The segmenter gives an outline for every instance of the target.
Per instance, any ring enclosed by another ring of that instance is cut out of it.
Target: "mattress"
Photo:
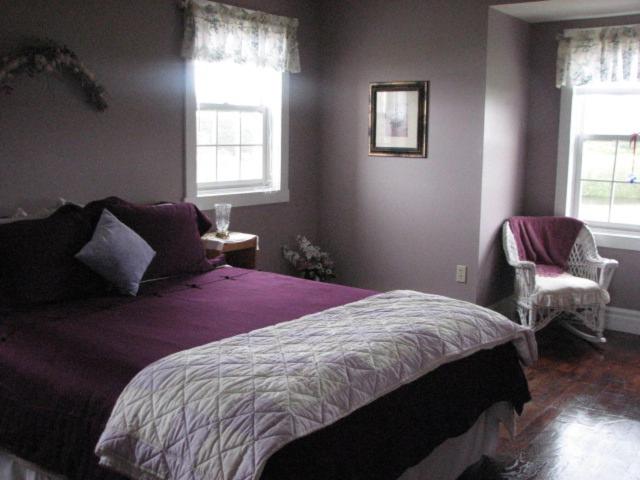
[[[4,341],[0,346],[0,447],[18,456],[70,479],[115,479],[123,478],[99,466],[93,450],[119,394],[129,381],[147,365],[172,353],[369,297],[372,291],[307,281],[279,275],[226,267],[198,276],[166,280],[145,285],[137,298],[105,297],[22,311],[3,312]],[[357,411],[334,425],[286,446],[269,461],[262,478],[313,478],[313,471],[318,478],[355,478],[366,470],[371,478],[394,478],[408,466],[416,464],[444,440],[464,433],[492,403],[508,401],[519,410],[530,397],[513,345],[507,344],[449,364]]]

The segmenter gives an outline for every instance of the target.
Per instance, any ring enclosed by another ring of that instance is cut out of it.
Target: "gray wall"
[[[47,37],[68,45],[93,72],[109,92],[109,109],[104,113],[97,113],[85,103],[76,85],[43,75],[33,79],[21,77],[14,94],[0,97],[0,214],[10,213],[16,206],[37,207],[59,197],[82,203],[108,195],[117,195],[132,201],[182,200],[184,193],[184,66],[179,54],[182,32],[181,14],[175,1],[135,0],[69,0],[52,2],[44,0],[0,0],[0,55],[10,52],[21,39],[30,36]],[[236,0],[229,3],[299,18],[302,72],[291,77],[290,185],[291,199],[290,203],[238,209],[232,213],[232,228],[259,233],[262,237],[259,267],[270,270],[283,270],[279,247],[298,233],[317,237],[318,199],[319,193],[316,151],[318,53],[317,3],[312,0]]]
[[[412,288],[475,301],[477,270],[482,163],[487,21],[487,2],[406,0],[402,2],[383,0],[355,1],[330,1],[323,27],[327,41],[324,51],[321,151],[322,173],[322,202],[320,210],[320,230],[322,241],[336,256],[340,281],[377,289]],[[368,157],[368,88],[370,81],[430,80],[429,158]],[[469,264],[468,284],[455,283],[455,264]]]
[[[341,281],[377,289],[412,288],[487,303],[510,290],[511,276],[502,264],[500,245],[495,243],[498,224],[521,207],[526,101],[526,85],[516,83],[526,79],[526,25],[496,13],[496,34],[489,40],[494,53],[487,59],[488,5],[500,2],[480,1],[406,0],[333,1],[329,3],[323,28],[328,39],[323,56],[322,149],[322,202],[320,210],[320,232],[322,240],[336,256]],[[367,134],[368,86],[371,81],[426,80],[431,81],[429,139],[429,158],[368,157]],[[469,266],[467,285],[455,283],[455,265],[464,264]],[[485,137],[485,97],[488,93],[488,124]],[[483,149],[489,163],[483,172]],[[503,192],[494,189],[499,178]],[[488,288],[477,289],[481,280]],[[487,77],[492,85],[484,85]]]
[[[557,45],[556,36],[566,28],[572,28],[633,23],[640,23],[640,16],[633,16],[535,24],[531,26],[530,68],[531,72],[529,87],[530,91],[528,133],[528,150],[526,174],[526,195],[525,212],[531,215],[552,215],[554,211],[560,102],[560,92],[555,86],[556,57]],[[615,275],[610,289],[611,297],[611,306],[631,309],[640,310],[640,252],[605,248],[600,248],[601,255],[619,260],[620,265]]]
[[[524,202],[524,182],[526,155],[526,130],[528,107],[528,67],[529,27],[527,23],[490,9],[487,48],[487,71],[484,126],[484,144],[482,168],[482,187],[479,250],[479,276],[476,302],[482,305],[490,305],[510,295],[513,290],[513,272],[506,262],[501,243],[501,228],[505,218],[522,213]]]
[[[232,215],[232,228],[261,234],[260,268],[285,271],[278,248],[300,232],[320,241],[336,257],[340,282],[381,289],[414,288],[490,304],[508,289],[511,281],[495,239],[499,223],[521,207],[517,187],[520,180],[523,74],[520,49],[525,33],[518,21],[492,14],[493,34],[488,37],[488,5],[496,3],[489,0],[325,0],[231,0],[235,4],[299,18],[303,73],[291,77],[290,203],[236,209]],[[100,115],[84,104],[77,87],[50,77],[22,78],[13,95],[0,97],[0,215],[18,206],[46,203],[59,196],[82,203],[111,194],[137,201],[178,200],[183,199],[184,71],[180,57],[181,17],[174,1],[0,0],[0,54],[10,51],[20,39],[30,35],[51,37],[72,47],[109,91],[110,109]],[[556,32],[566,25],[540,24],[532,28],[526,203],[525,213],[553,213],[559,96],[553,84]],[[367,156],[368,82],[431,79],[429,159],[374,157]],[[640,309],[636,278],[640,263],[637,252],[603,250],[622,262],[612,288],[613,305]],[[465,286],[454,282],[455,264],[469,265],[469,281]]]

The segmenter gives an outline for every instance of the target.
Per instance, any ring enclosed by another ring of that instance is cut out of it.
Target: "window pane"
[[[236,64],[232,62],[217,62],[195,61],[194,66],[196,97],[198,103],[229,104],[251,106],[261,106],[274,105],[274,100],[280,102],[278,98],[281,94],[282,86],[282,73],[269,68],[254,67],[246,64]]]
[[[625,182],[629,181],[632,173],[636,172],[640,172],[640,158],[634,159],[633,149],[627,141],[619,141],[618,152],[615,171],[615,180]],[[640,155],[640,151],[637,151],[638,155]]]
[[[259,183],[266,178],[275,178],[268,188],[280,189],[282,145],[282,100],[284,75],[280,72],[227,62],[207,62],[193,61],[197,111],[197,146],[215,146],[214,153],[198,154],[196,169],[198,183],[207,181],[218,185],[207,185],[206,189],[217,188],[223,189],[234,188],[250,189],[254,183]],[[268,117],[270,127],[265,129],[265,121]]]
[[[199,110],[196,115],[197,123],[197,145],[211,145],[216,143],[216,111]]]
[[[197,148],[197,183],[207,183],[216,181],[216,147],[210,147],[206,146]]]
[[[584,102],[582,133],[599,134],[629,135],[638,129],[638,117],[637,113],[640,109],[640,95],[635,94],[579,93]]]
[[[598,182],[582,181],[581,186],[579,212],[579,217],[584,220],[607,222],[609,215],[609,206],[611,191],[611,183],[605,182]]]
[[[242,155],[241,162],[241,180],[248,180],[261,179],[263,175],[263,147],[259,146],[253,146],[249,147],[242,147],[241,154]]]
[[[242,145],[250,144],[259,145],[263,144],[263,114],[259,112],[244,112],[241,114],[242,118]]]
[[[234,111],[218,111],[218,145],[238,145],[240,142],[240,112]]]
[[[218,152],[217,175],[218,181],[231,181],[239,179],[240,161],[240,147],[236,146],[237,147],[218,147]]]
[[[640,184],[624,183],[616,183],[614,189],[614,200],[611,212],[611,217],[610,221],[614,223],[640,225]]]
[[[604,180],[612,180],[616,150],[616,140],[611,140],[601,141],[590,140],[583,142],[582,159],[582,168],[581,179]]]

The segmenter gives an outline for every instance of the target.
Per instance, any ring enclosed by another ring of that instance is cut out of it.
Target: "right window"
[[[635,157],[629,144],[628,136],[601,135],[580,136],[578,149],[581,168],[576,189],[579,193],[576,212],[578,217],[587,221],[603,224],[613,224],[623,227],[631,227],[640,226],[640,184],[635,183],[636,176]]]
[[[573,87],[562,94],[571,96],[570,112],[570,127],[561,128],[561,135],[569,136],[566,155],[569,161],[566,186],[565,213],[585,221],[598,233],[622,236],[640,236],[640,142],[635,152],[631,140],[632,134],[640,129],[640,119],[637,114],[640,109],[640,89],[608,90],[579,87]]]

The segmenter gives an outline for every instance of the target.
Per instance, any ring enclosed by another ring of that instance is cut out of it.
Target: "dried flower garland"
[[[35,40],[13,53],[2,58],[0,62],[0,90],[10,94],[14,88],[10,83],[15,76],[22,74],[26,74],[31,77],[43,72],[52,73],[56,72],[71,76],[79,82],[85,93],[87,101],[100,111],[104,111],[107,107],[104,87],[97,83],[93,74],[79,60],[75,53],[67,47],[50,40]]]

